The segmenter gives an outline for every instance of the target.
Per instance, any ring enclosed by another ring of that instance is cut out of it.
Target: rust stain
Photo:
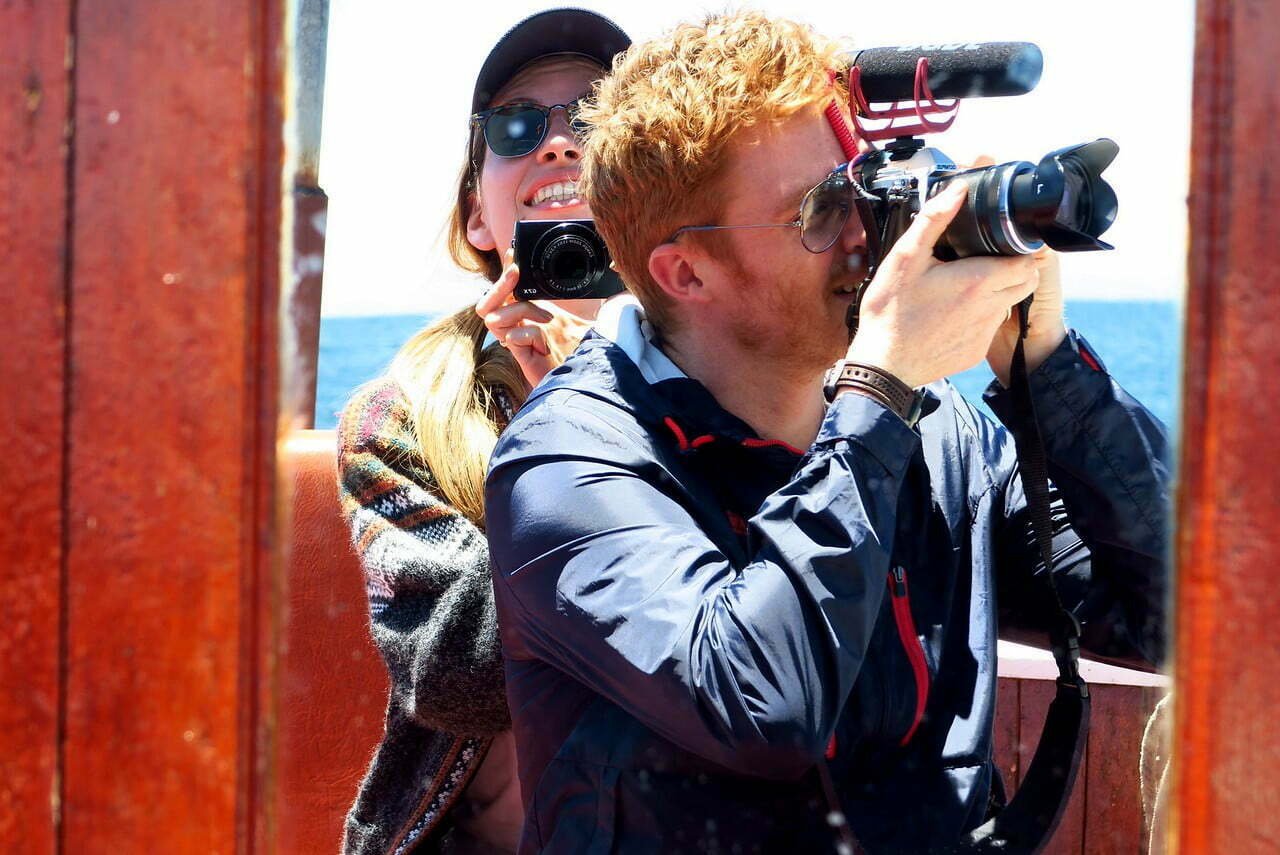
[[[23,89],[25,105],[28,113],[34,116],[38,111],[43,99],[43,93],[40,79],[34,71],[29,74],[24,82]]]
[[[1175,755],[1170,851],[1175,853],[1275,851],[1262,842],[1280,837],[1280,819],[1268,796],[1280,778],[1280,755],[1265,729],[1280,699],[1275,664],[1261,652],[1272,649],[1280,603],[1269,570],[1280,533],[1280,511],[1268,473],[1280,467],[1273,436],[1279,384],[1276,338],[1249,333],[1280,325],[1280,275],[1277,266],[1280,226],[1271,215],[1269,174],[1278,150],[1270,122],[1275,106],[1273,94],[1261,82],[1271,77],[1272,48],[1280,38],[1280,10],[1274,5],[1201,0],[1198,10],[1193,111],[1199,131],[1192,139],[1192,189],[1179,507],[1176,672],[1179,700],[1174,709]]]

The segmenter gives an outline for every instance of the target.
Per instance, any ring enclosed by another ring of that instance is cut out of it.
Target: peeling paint
[[[37,112],[42,101],[43,95],[40,79],[34,74],[31,74],[24,83],[24,97],[27,111],[32,114]]]
[[[322,274],[324,265],[324,258],[323,254],[315,253],[310,254],[300,255],[295,257],[294,271],[296,276],[303,277]]]

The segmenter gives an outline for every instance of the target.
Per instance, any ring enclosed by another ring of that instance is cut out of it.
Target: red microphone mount
[[[853,135],[868,144],[878,141],[945,131],[953,124],[959,109],[959,99],[941,102],[935,98],[928,83],[929,63],[927,57],[920,57],[916,64],[913,85],[913,100],[888,102],[879,109],[873,108],[863,92],[860,67],[854,65],[848,71],[850,112],[855,122],[852,131],[834,101],[827,107],[826,115],[846,156],[852,161],[859,156],[859,148]]]

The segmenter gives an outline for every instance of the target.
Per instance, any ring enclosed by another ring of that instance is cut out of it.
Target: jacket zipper
[[[916,693],[916,707],[911,726],[901,740],[899,746],[905,746],[912,738],[922,720],[927,700],[930,679],[924,652],[918,637],[910,609],[905,568],[895,566],[888,575],[888,583],[897,630],[915,677]]]

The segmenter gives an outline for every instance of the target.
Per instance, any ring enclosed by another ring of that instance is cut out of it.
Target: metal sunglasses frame
[[[852,206],[845,212],[843,220],[830,239],[819,248],[812,248],[804,241],[803,211],[810,198],[825,185],[837,178],[844,177],[849,183],[851,194],[861,194],[865,193],[860,184],[854,176],[853,170],[863,162],[868,155],[864,154],[851,161],[836,166],[827,177],[806,192],[802,199],[796,219],[786,223],[747,224],[735,225],[693,225],[680,227],[667,239],[666,243],[674,242],[680,235],[686,232],[743,229],[781,228],[801,228],[801,243],[807,251],[816,254],[824,253],[833,246],[847,225],[849,216],[854,212]]]

